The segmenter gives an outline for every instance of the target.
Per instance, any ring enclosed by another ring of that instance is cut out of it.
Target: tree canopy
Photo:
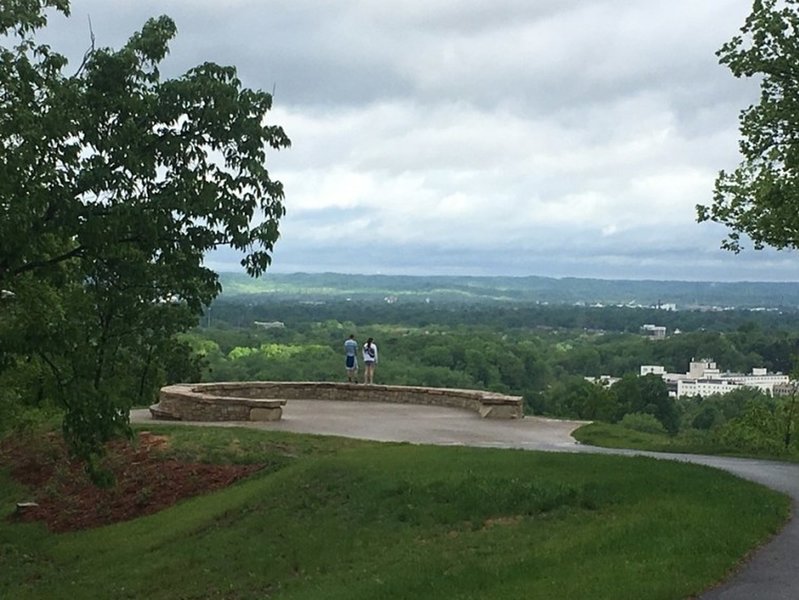
[[[739,146],[743,161],[733,172],[720,172],[716,181],[713,201],[709,206],[697,205],[698,221],[713,220],[729,227],[728,237],[722,242],[722,247],[737,252],[743,249],[741,235],[747,236],[758,250],[768,245],[780,249],[799,248],[799,116],[799,0],[755,0],[750,14],[741,30],[741,34],[735,36],[718,51],[721,64],[727,65],[736,77],[757,77],[760,81],[760,102],[742,111],[740,119],[741,138]]]
[[[13,0],[0,4],[0,287],[4,291],[0,319],[0,376],[5,377],[7,402],[53,397],[66,408],[65,430],[74,448],[89,456],[108,437],[126,428],[130,403],[150,399],[172,368],[192,372],[187,349],[174,341],[174,335],[194,325],[199,311],[221,291],[216,274],[202,263],[206,253],[224,244],[244,253],[242,264],[250,275],[258,276],[268,268],[284,210],[282,185],[266,171],[267,149],[287,148],[291,143],[281,127],[266,123],[272,95],[243,87],[234,68],[206,62],[175,78],[162,78],[159,68],[177,31],[174,21],[165,16],[151,19],[118,50],[90,46],[81,64],[70,69],[66,58],[36,40],[37,32],[47,24],[47,15],[69,16],[69,3],[64,0]]]

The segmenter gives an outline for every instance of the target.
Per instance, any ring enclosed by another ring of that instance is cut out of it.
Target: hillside
[[[311,301],[335,298],[361,300],[390,298],[399,301],[460,302],[464,303],[521,302],[647,306],[675,304],[678,309],[769,308],[799,308],[799,282],[706,282],[631,280],[615,280],[538,277],[413,276],[361,275],[326,273],[267,274],[258,280],[239,273],[222,273],[223,296],[267,295]]]

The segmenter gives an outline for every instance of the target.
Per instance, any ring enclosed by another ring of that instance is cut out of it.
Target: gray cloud
[[[277,270],[443,273],[494,273],[678,279],[797,279],[794,253],[746,252],[737,256],[719,250],[723,228],[695,222],[695,204],[710,202],[716,172],[737,164],[737,113],[757,98],[756,83],[737,80],[718,64],[714,52],[741,27],[749,7],[737,0],[655,0],[635,3],[624,0],[501,0],[490,4],[480,0],[386,0],[382,2],[287,0],[234,0],[223,7],[206,0],[122,1],[79,0],[73,3],[74,20],[56,19],[46,35],[54,47],[77,59],[89,44],[85,17],[90,14],[99,45],[118,46],[150,16],[167,12],[180,28],[164,72],[171,77],[204,60],[236,65],[246,85],[277,92],[273,121],[283,125],[293,142],[292,149],[269,156],[270,173],[285,184],[288,210],[273,266]],[[228,253],[209,256],[210,263],[236,265]],[[374,239],[367,254],[348,240]]]

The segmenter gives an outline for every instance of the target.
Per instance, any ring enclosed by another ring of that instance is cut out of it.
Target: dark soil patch
[[[24,521],[44,521],[52,532],[76,531],[132,519],[164,509],[183,499],[225,487],[259,470],[262,465],[220,465],[184,462],[167,457],[163,451],[168,439],[142,432],[134,442],[120,440],[109,443],[102,465],[114,475],[117,484],[110,488],[99,488],[90,481],[81,462],[69,457],[62,439],[54,434],[41,437],[10,437],[0,442],[0,466],[9,468],[13,478],[29,488],[30,496],[18,500],[34,502],[39,505],[11,515],[13,519]]]

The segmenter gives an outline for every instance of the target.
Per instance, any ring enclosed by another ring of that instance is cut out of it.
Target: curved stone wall
[[[189,421],[225,421],[280,420],[283,407],[290,400],[317,400],[381,402],[428,405],[470,409],[485,418],[513,419],[523,417],[523,405],[521,396],[512,396],[476,390],[341,383],[291,382],[226,382],[222,383],[178,384],[161,388],[159,403],[150,407],[153,418]]]

